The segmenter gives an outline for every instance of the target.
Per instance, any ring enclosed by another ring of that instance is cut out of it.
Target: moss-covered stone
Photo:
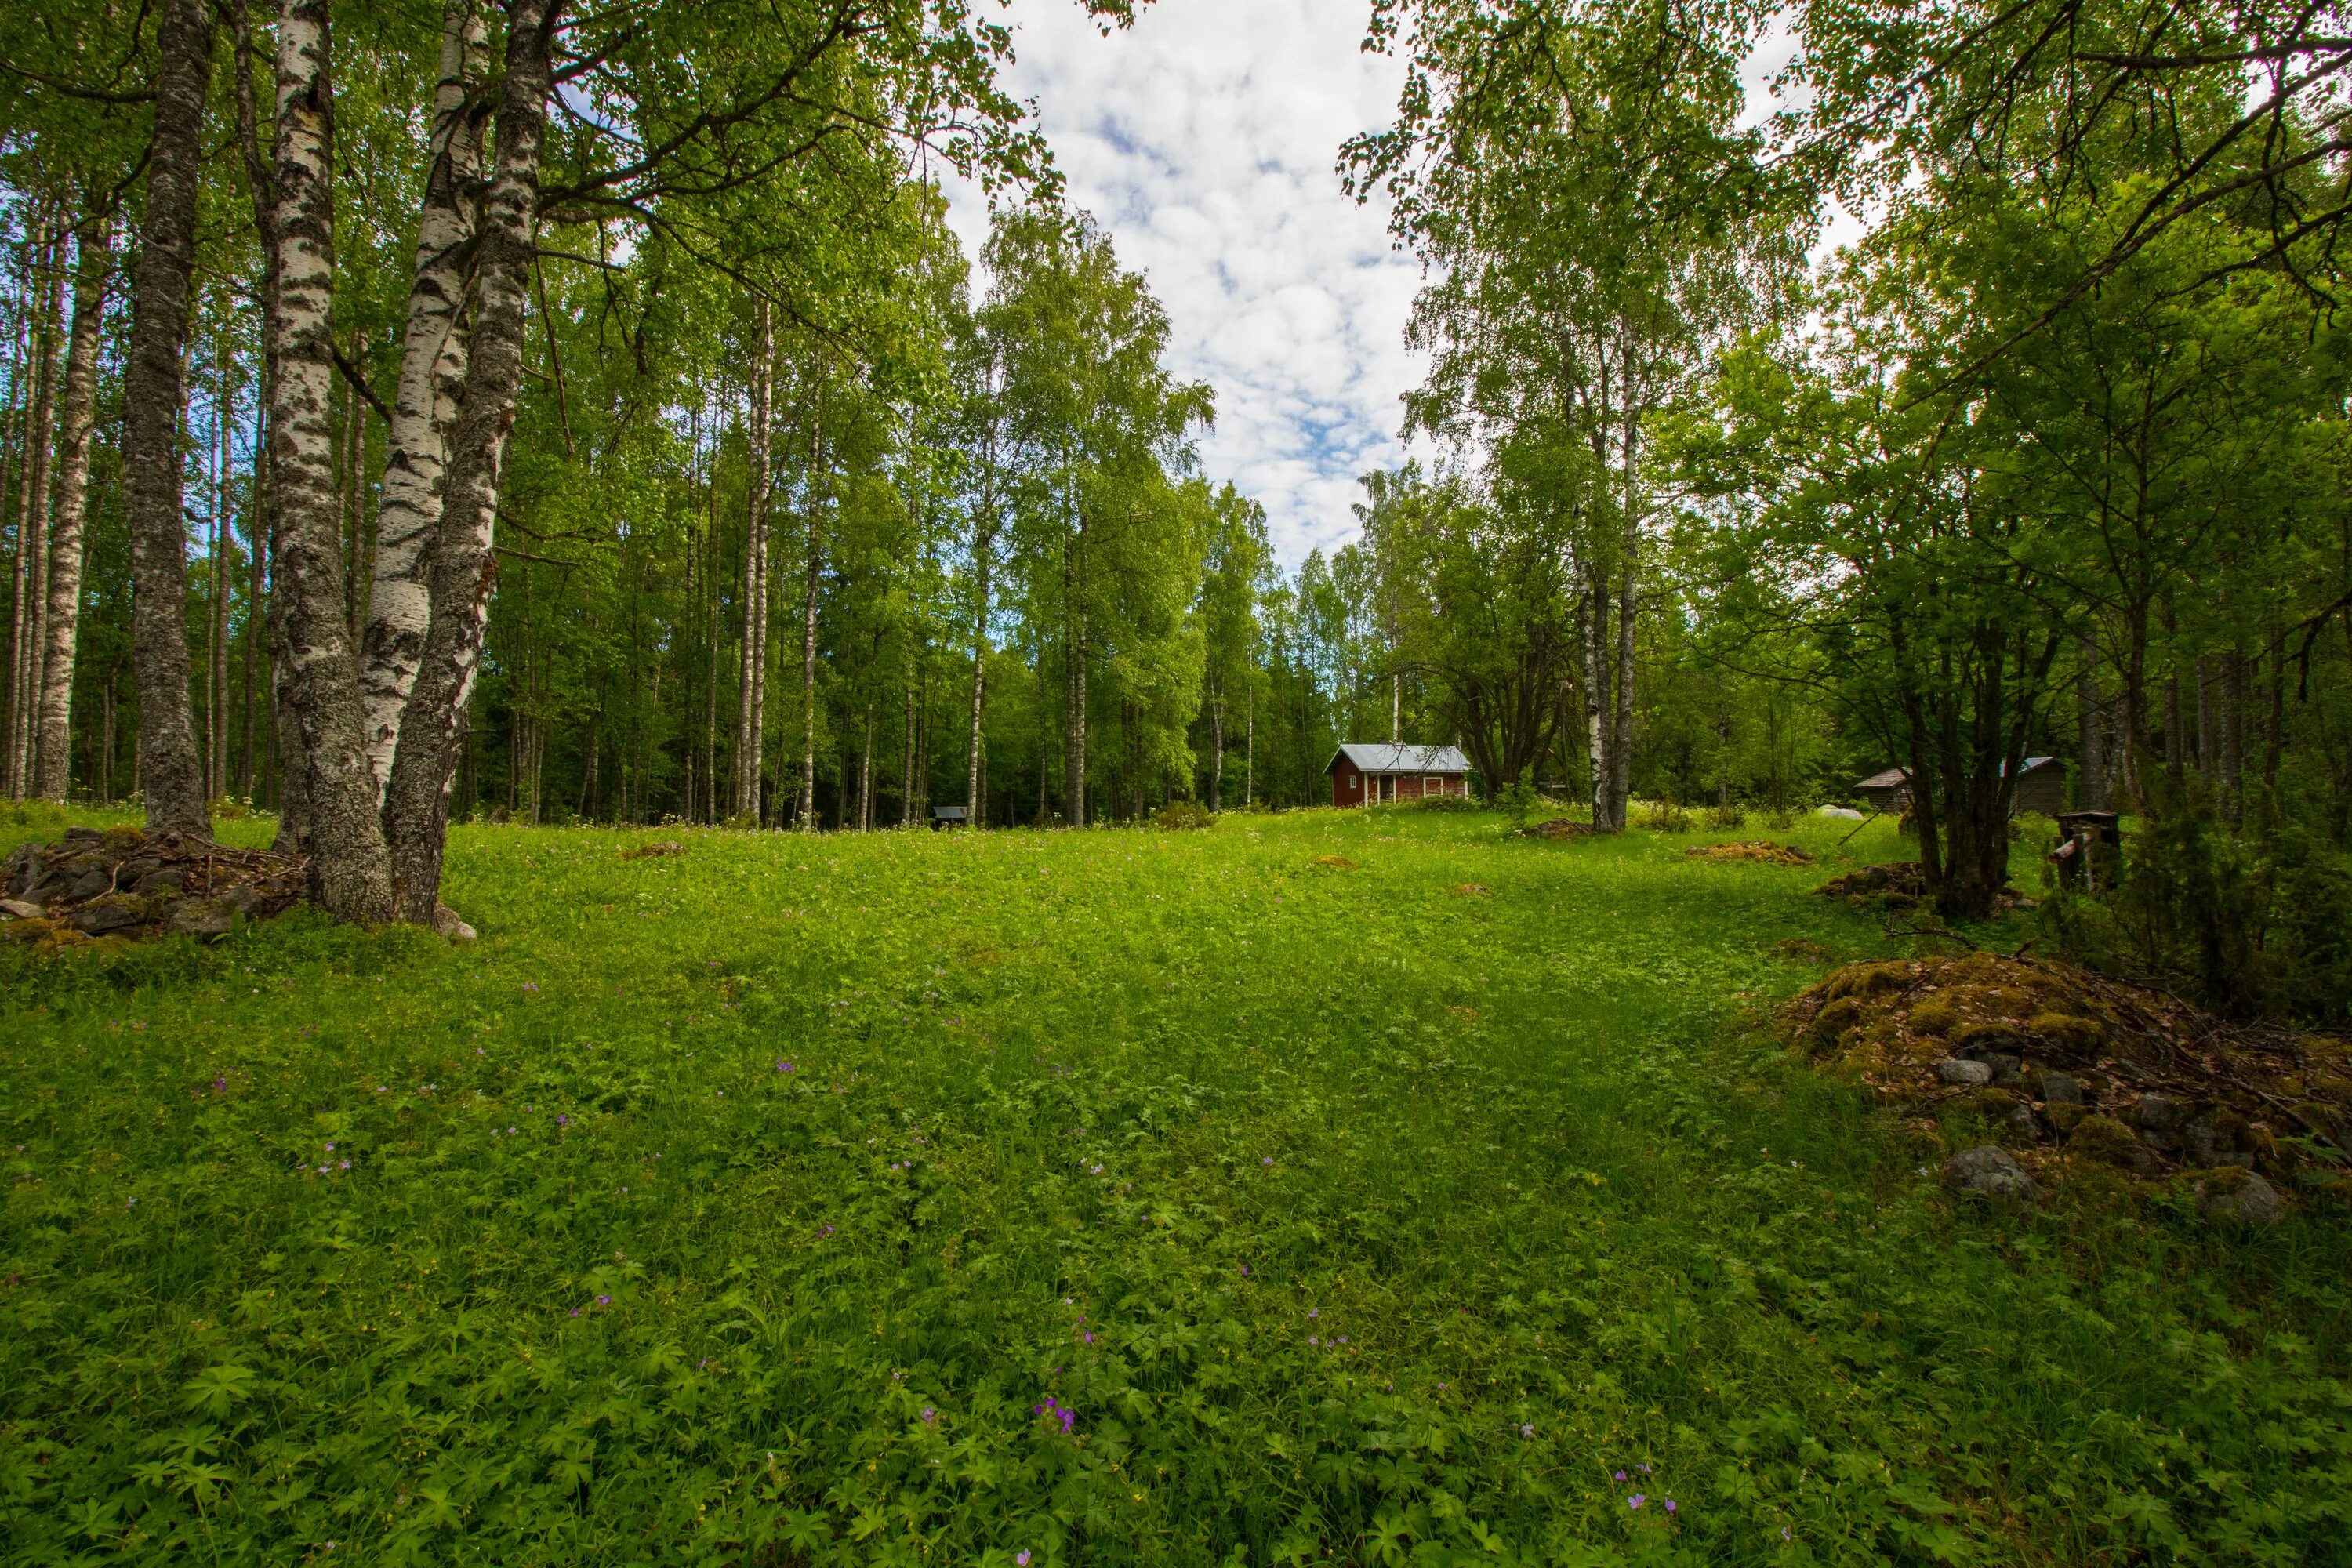
[[[2149,1150],[2129,1128],[2112,1118],[2101,1115],[2086,1115],[2078,1122],[2066,1145],[2070,1155],[2118,1169],[2144,1171],[2153,1163]]]
[[[2050,1011],[2035,1015],[2026,1024],[2026,1033],[2050,1055],[2072,1060],[2086,1060],[2096,1057],[2105,1044],[2108,1031],[2095,1020],[2073,1014]]]

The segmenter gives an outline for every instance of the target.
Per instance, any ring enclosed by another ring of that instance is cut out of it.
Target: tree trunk
[[[773,341],[770,308],[764,300],[759,306],[759,349],[751,397],[749,441],[748,511],[743,593],[744,617],[736,763],[734,815],[756,818],[760,816],[764,753],[764,704],[767,661],[771,442],[773,377]]]
[[[470,367],[466,289],[481,225],[478,192],[483,171],[482,106],[476,100],[487,63],[479,0],[446,0],[442,26],[430,146],[399,374],[385,445],[385,465],[376,519],[373,560],[365,598],[362,680],[370,767],[381,797],[391,777],[399,731],[430,620],[431,548],[443,521],[454,428]],[[353,419],[365,417],[354,401]]]
[[[1609,832],[1614,827],[1610,805],[1612,772],[1608,714],[1608,658],[1607,627],[1610,599],[1605,569],[1597,561],[1587,563],[1587,575],[1583,683],[1591,769],[1591,821],[1595,832]],[[1514,782],[1497,779],[1496,788]]]
[[[186,568],[179,424],[198,184],[204,155],[203,132],[214,43],[211,15],[204,0],[167,0],[159,26],[155,113],[124,383],[124,489],[133,567],[133,637],[141,741],[141,781],[150,828],[209,841],[210,828],[190,709]]]
[[[1249,687],[1247,709],[1247,736],[1245,745],[1245,782],[1244,808],[1248,809],[1254,803],[1255,744],[1255,671],[1253,670]]]
[[[1064,570],[1067,625],[1066,683],[1066,704],[1065,763],[1066,819],[1072,827],[1084,827],[1087,822],[1087,616],[1085,611],[1084,521],[1082,515],[1074,517],[1072,530],[1065,538]]]
[[[281,0],[278,26],[275,190],[279,360],[268,424],[278,495],[275,573],[289,666],[285,686],[309,780],[310,892],[329,913],[349,921],[380,922],[394,914],[391,865],[363,736],[363,710],[340,572],[342,530],[335,475],[331,51],[327,0]]]
[[[1213,813],[1222,811],[1222,775],[1224,752],[1223,700],[1222,688],[1212,700],[1213,763],[1210,776],[1210,808]]]
[[[28,310],[37,305],[34,398],[25,437],[18,550],[23,564],[17,644],[14,663],[17,675],[17,695],[11,708],[6,776],[11,795],[20,799],[32,791],[37,726],[35,716],[42,704],[42,650],[46,647],[48,594],[48,492],[51,471],[51,442],[63,329],[62,234],[53,221],[42,226],[37,247],[42,256],[34,294],[25,301]]]
[[[819,517],[821,504],[821,428],[817,418],[813,414],[806,504],[802,679],[803,742],[795,826],[813,831],[816,826],[814,795],[815,730],[815,682],[817,661],[818,607],[822,561]]]
[[[479,311],[471,344],[466,389],[453,430],[441,524],[433,544],[428,626],[409,700],[403,710],[385,807],[400,918],[426,925],[436,920],[455,742],[469,700],[494,574],[490,552],[501,468],[520,380],[528,276],[533,251],[540,161],[551,82],[551,54],[560,0],[509,0],[506,63],[497,114],[497,156],[480,237]]]
[[[982,791],[985,683],[992,546],[992,531],[983,523],[976,523],[973,545],[977,598],[975,612],[968,758],[966,803],[969,826],[982,826],[984,805]]]
[[[1629,510],[1624,535],[1624,555],[1620,573],[1614,673],[1615,704],[1610,739],[1611,772],[1610,782],[1611,827],[1619,832],[1626,827],[1632,757],[1631,737],[1633,720],[1635,636],[1637,618],[1640,531],[1638,516]]]
[[[69,783],[71,743],[70,710],[78,643],[78,624],[84,564],[83,538],[95,405],[98,356],[110,254],[108,217],[91,212],[77,234],[77,269],[72,322],[62,390],[48,574],[48,597],[38,725],[37,784],[38,795],[64,802]]]

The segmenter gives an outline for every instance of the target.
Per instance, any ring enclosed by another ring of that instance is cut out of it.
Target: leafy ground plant
[[[39,960],[1,943],[0,1559],[9,1563],[1372,1563],[2320,1562],[2339,1552],[2352,1479],[2344,1227],[2308,1213],[2254,1237],[2208,1232],[2189,1211],[2067,1192],[2031,1216],[1958,1209],[1925,1173],[1937,1156],[1750,1026],[1819,971],[1780,955],[1884,956],[1879,926],[1811,887],[1895,846],[1891,828],[1797,827],[1815,868],[1697,859],[1659,835],[1539,841],[1503,816],[1398,811],[1227,816],[1207,830],[801,837],[666,830],[684,852],[627,858],[649,834],[473,826],[456,833],[449,892],[482,940],[334,929],[299,913],[208,944],[186,937]]]

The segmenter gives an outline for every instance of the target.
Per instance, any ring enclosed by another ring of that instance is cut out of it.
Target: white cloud
[[[1129,30],[1104,38],[1076,5],[1031,0],[1014,11],[1019,61],[1007,75],[1013,91],[1034,101],[1075,205],[1091,212],[1111,235],[1124,266],[1144,272],[1172,321],[1171,370],[1216,388],[1218,426],[1202,445],[1203,468],[1213,480],[1229,480],[1265,506],[1277,552],[1287,564],[1354,536],[1355,476],[1402,460],[1400,398],[1422,375],[1402,341],[1420,268],[1389,246],[1384,206],[1360,206],[1343,194],[1334,167],[1344,139],[1389,121],[1402,74],[1398,62],[1359,51],[1367,9],[1360,0],[1160,0]],[[976,191],[950,189],[954,223],[976,256],[988,215]]]

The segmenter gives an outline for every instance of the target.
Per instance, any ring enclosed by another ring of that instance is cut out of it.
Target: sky
[[[1171,370],[1216,389],[1217,427],[1201,441],[1202,468],[1213,482],[1231,481],[1265,508],[1276,556],[1294,568],[1311,548],[1330,549],[1357,536],[1358,475],[1402,461],[1401,400],[1423,371],[1402,340],[1422,273],[1415,259],[1391,247],[1384,205],[1360,205],[1342,193],[1335,164],[1346,138],[1389,123],[1403,73],[1401,61],[1360,52],[1368,0],[1161,0],[1143,7],[1135,26],[1103,37],[1075,0],[1017,0],[1010,11],[1018,58],[1004,79],[1014,96],[1030,100],[1067,184],[1067,200],[1108,230],[1123,266],[1143,273],[1171,320]],[[1790,40],[1768,35],[1747,65],[1751,120],[1775,103],[1765,82],[1790,58]],[[974,258],[987,236],[988,209],[976,187],[950,187],[951,220]],[[1824,241],[1852,238],[1853,225],[1838,224]]]
[[[1110,235],[1123,266],[1143,273],[1171,320],[1171,371],[1216,389],[1217,427],[1200,442],[1202,471],[1215,483],[1229,480],[1265,506],[1276,553],[1287,565],[1354,537],[1358,474],[1402,461],[1401,396],[1421,378],[1402,335],[1421,276],[1417,262],[1390,247],[1383,207],[1360,207],[1342,193],[1335,167],[1342,141],[1387,123],[1402,74],[1399,62],[1359,52],[1369,7],[1362,0],[1167,0],[1144,7],[1134,27],[1104,37],[1076,4],[1025,0],[1013,8],[1018,58],[1006,79],[1015,96],[1032,100],[1075,206],[1090,212]],[[976,189],[950,190],[953,221],[973,256],[985,237],[988,213]]]

